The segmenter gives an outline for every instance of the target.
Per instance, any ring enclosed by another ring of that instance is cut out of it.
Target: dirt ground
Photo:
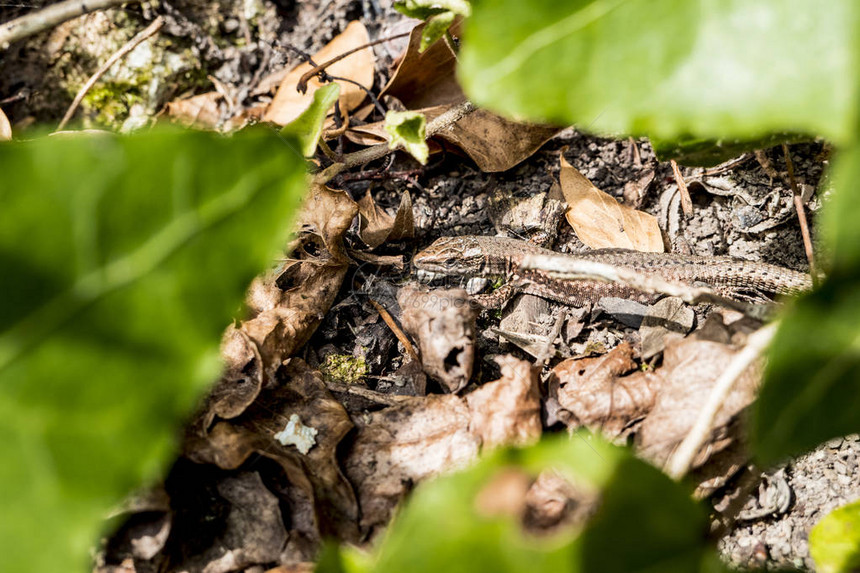
[[[0,58],[0,103],[14,126],[55,125],[97,60],[145,26],[155,13],[164,15],[168,23],[151,56],[160,63],[141,77],[140,66],[115,72],[109,82],[120,95],[104,92],[84,106],[81,125],[130,129],[159,113],[169,100],[210,90],[213,79],[226,88],[235,104],[250,108],[267,97],[251,95],[263,77],[294,65],[326,44],[352,20],[362,20],[373,39],[409,30],[413,24],[392,9],[390,0],[321,1],[259,0],[208,2],[180,0],[139,5],[93,14],[15,45]],[[406,191],[411,196],[415,238],[384,243],[375,253],[410,257],[442,235],[493,235],[507,227],[495,217],[500,203],[512,205],[549,191],[558,179],[560,154],[600,189],[616,197],[639,202],[639,208],[656,216],[671,251],[702,255],[733,255],[805,271],[807,266],[781,148],[768,149],[760,159],[750,155],[725,171],[707,175],[702,169],[683,168],[695,207],[690,218],[681,214],[671,165],[656,159],[647,140],[601,138],[567,128],[522,163],[504,173],[483,173],[469,160],[453,152],[432,156],[426,169],[398,154],[381,177],[345,178],[339,183],[355,200],[370,192],[378,205],[394,212]],[[725,561],[740,567],[812,567],[807,544],[808,530],[831,509],[860,497],[860,437],[854,436],[832,441],[782,467],[756,477],[741,520],[718,543]],[[258,456],[238,473],[177,460],[167,484],[174,516],[170,538],[187,535],[180,550],[161,560],[164,539],[156,543],[149,560],[136,553],[129,570],[130,539],[157,539],[164,528],[162,510],[135,513],[104,546],[101,571],[193,570],[208,549],[198,545],[213,539],[201,524],[221,531],[228,512],[222,501],[236,491],[253,492],[258,502],[288,512],[283,475],[272,469],[273,461]],[[384,300],[387,291],[414,279],[413,269],[359,265],[351,267],[333,306],[300,354],[310,366],[323,364],[329,356],[358,356],[366,362],[368,383],[376,393],[401,393],[392,375],[402,364],[404,351],[394,334],[379,321],[368,299]],[[613,308],[592,308],[581,329],[568,337],[568,356],[581,356],[600,348],[607,351],[624,341],[636,340],[637,332],[616,319]],[[801,189],[817,190],[808,203],[815,238],[815,215],[828,194],[824,177],[830,151],[822,141],[790,146]],[[506,352],[528,359],[528,354],[498,338],[499,313],[485,312],[478,316],[477,357],[471,385],[499,378],[499,368],[491,357]],[[555,250],[574,253],[586,249],[561,216],[515,230],[524,239],[533,231],[550,232]],[[376,46],[376,91],[388,80],[392,60],[407,43],[404,39]],[[743,479],[736,475],[708,501],[719,508]],[[0,23],[27,8],[0,8]],[[361,247],[355,227],[346,235],[347,246]],[[351,414],[374,410],[367,403],[347,407]],[[558,313],[557,305],[547,305],[546,327]],[[697,308],[697,325],[703,324],[711,308]],[[285,556],[260,558],[261,564],[291,561]],[[261,486],[246,476],[251,469],[263,476]],[[159,89],[143,90],[140,83],[156,79]],[[302,557],[310,550],[300,544],[291,546]],[[430,381],[429,392],[442,391]]]

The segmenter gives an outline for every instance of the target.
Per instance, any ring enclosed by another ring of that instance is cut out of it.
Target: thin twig
[[[809,229],[801,193],[796,181],[793,164],[787,145],[783,143],[782,148],[785,158],[790,184],[792,190],[794,203],[801,231],[804,246],[806,254],[810,267],[810,273],[814,282],[817,278],[816,267]]]
[[[127,3],[133,3],[140,0],[67,0],[46,7],[38,11],[30,13],[0,25],[0,50],[6,50],[12,43],[56,26],[71,19],[96,11]]]
[[[673,158],[670,162],[675,180],[679,190],[682,210],[687,217],[690,217],[693,213],[693,209],[692,202],[687,185],[681,173],[678,165]]]
[[[313,77],[325,71],[326,68],[338,62],[355,53],[371,47],[375,45],[410,35],[411,31],[399,34],[379,39],[367,43],[347,51],[327,61],[315,66],[310,70],[301,76],[296,88],[301,94],[307,92],[307,83]]]
[[[719,175],[740,166],[753,156],[748,153],[744,154],[710,168],[704,169],[702,173],[703,176],[712,176]]]
[[[695,457],[711,432],[713,423],[735,383],[744,373],[762,354],[773,338],[779,323],[772,323],[749,335],[745,347],[737,353],[714,384],[707,401],[700,412],[693,426],[667,464],[667,474],[678,481],[688,472]]]
[[[369,400],[376,403],[392,406],[407,402],[413,398],[409,396],[397,395],[380,393],[358,385],[351,385],[329,381],[324,382],[327,389],[331,392],[350,394]]]
[[[413,360],[418,361],[420,360],[417,352],[409,339],[396,323],[393,318],[384,307],[374,300],[370,299],[371,305],[376,309],[380,316],[396,337],[403,345]]]
[[[92,87],[114,64],[144,41],[156,33],[164,24],[164,19],[159,15],[153,22],[124,45],[105,62],[87,81],[79,90],[58,126],[56,131],[61,131],[72,117],[85,95]]]
[[[568,255],[526,255],[520,264],[520,268],[543,271],[553,278],[564,280],[595,280],[621,284],[646,293],[667,295],[677,297],[690,304],[711,303],[734,309],[754,318],[765,319],[770,312],[766,306],[752,304],[722,296],[710,288],[691,286],[682,282],[668,281],[658,276],[641,273],[633,270],[603,263],[572,258]]]

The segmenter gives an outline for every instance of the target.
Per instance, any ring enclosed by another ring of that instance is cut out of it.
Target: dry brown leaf
[[[347,263],[304,261],[290,268],[290,284],[285,284],[275,307],[261,312],[251,319],[243,322],[240,327],[256,345],[262,357],[267,381],[273,379],[273,375],[284,361],[290,357],[309,340],[332,305],[339,291],[348,267]],[[273,277],[269,281],[278,280]]]
[[[529,157],[539,148],[559,131],[558,127],[511,121],[485,110],[477,110],[454,124],[451,128],[440,133],[437,137],[453,143],[465,152],[483,172],[499,172],[508,170]]]
[[[414,222],[411,199],[408,191],[404,192],[394,217],[389,214],[375,202],[372,196],[369,192],[358,201],[360,220],[359,236],[372,250],[390,239],[395,240],[414,237]]]
[[[346,193],[329,189],[320,185],[311,185],[297,223],[317,238],[331,256],[290,262],[280,272],[256,279],[249,290],[247,303],[254,316],[240,324],[240,329],[257,349],[263,364],[264,382],[272,382],[274,374],[283,362],[294,354],[310,338],[333,303],[339,291],[348,267],[349,258],[343,244],[343,237],[358,211],[358,206]],[[298,242],[308,239],[306,234]]]
[[[329,189],[322,185],[312,184],[306,195],[302,210],[298,218],[299,224],[320,237],[324,245],[335,261],[346,263],[349,259],[343,245],[343,237],[355,217],[359,212],[359,206],[343,191]]]
[[[362,527],[367,530],[387,524],[394,509],[415,484],[431,477],[462,468],[476,459],[481,447],[492,447],[513,443],[530,443],[539,437],[541,427],[537,377],[528,363],[508,356],[501,359],[503,378],[483,385],[476,397],[460,398],[454,395],[431,395],[424,398],[407,399],[403,403],[356,419],[357,432],[355,440],[344,461],[345,472],[356,488],[362,512]]]
[[[539,369],[534,368],[530,363],[507,355],[495,357],[501,369],[501,379],[482,386],[464,398],[472,413],[471,431],[481,438],[483,448],[493,448],[505,445],[530,445],[540,438],[542,431],[540,411]]]
[[[412,110],[462,102],[466,98],[456,79],[455,73],[456,65],[456,57],[445,41],[438,41],[429,46],[423,53],[419,51],[424,24],[420,24],[413,29],[410,35],[408,47],[396,63],[396,68],[389,81],[380,93],[380,97],[393,96],[403,103],[407,108]],[[456,38],[460,32],[460,22],[449,27],[449,32]]]
[[[12,139],[12,130],[10,122],[5,114],[1,108],[0,110],[0,141],[8,141]]]
[[[591,248],[620,248],[651,252],[664,252],[664,247],[661,233],[656,217],[621,204],[614,198],[596,187],[574,167],[568,163],[562,153],[561,158],[560,182],[563,194],[569,206],[566,217],[581,241]]]
[[[214,91],[182,99],[173,101],[166,104],[166,114],[173,121],[187,127],[194,127],[210,129],[216,129],[221,118],[219,104],[223,97],[219,92]]]
[[[429,292],[406,286],[398,294],[398,303],[402,311],[401,321],[404,329],[419,344],[422,366],[426,373],[441,384],[447,392],[457,393],[465,387],[471,376],[474,359],[475,322],[478,313],[464,289],[436,289]]]
[[[638,366],[633,359],[633,350],[629,343],[624,342],[606,354],[595,358],[568,359],[557,365],[552,371],[549,387],[550,398],[556,400],[560,409],[557,416],[571,428],[583,426],[601,431],[611,437],[619,436],[629,425],[648,413],[653,406],[660,381],[649,372],[641,372],[625,377]]]
[[[296,88],[300,78],[313,67],[307,61],[292,69],[284,78],[263,120],[285,125],[296,118],[312,103],[314,93],[322,84],[316,76],[309,81],[307,91],[303,94],[298,92]],[[373,51],[370,47],[355,53],[328,67],[325,71],[330,75],[349,79],[369,89],[373,86],[375,61]],[[322,64],[339,55],[369,42],[369,35],[363,24],[358,21],[352,21],[347,25],[346,29],[311,57],[315,63]],[[353,83],[335,80],[340,86],[339,104],[342,109],[351,110],[357,107],[366,97],[366,92]]]
[[[224,369],[221,378],[208,396],[208,413],[204,422],[205,427],[209,426],[216,415],[223,419],[233,418],[241,414],[256,398],[263,384],[263,362],[257,347],[244,332],[232,325],[224,333],[221,345],[221,356],[224,363]]]
[[[663,366],[655,371],[655,375],[661,379],[660,392],[654,406],[637,434],[637,444],[640,452],[657,465],[662,465],[671,455],[679,444],[690,431],[716,380],[738,350],[735,346],[703,339],[695,335],[682,340],[670,342],[664,351]],[[760,373],[758,365],[746,372],[736,383],[715,419],[710,438],[693,463],[693,467],[698,467],[705,463],[709,457],[731,445],[737,440],[736,428],[733,424],[735,419],[754,399]]]
[[[356,418],[357,436],[344,461],[344,471],[355,486],[362,513],[361,523],[363,531],[386,525],[395,507],[411,489],[411,485],[442,473],[464,467],[477,457],[481,441],[469,431],[471,414],[463,400],[454,395],[431,395],[424,398],[415,398],[403,404]]]
[[[302,360],[295,358],[279,374],[279,387],[264,390],[256,401],[240,416],[228,422],[218,422],[210,432],[189,436],[184,447],[186,456],[198,463],[211,463],[229,471],[239,467],[254,453],[270,458],[282,467],[290,485],[288,489],[279,493],[288,499],[290,507],[291,539],[295,536],[309,541],[311,551],[305,556],[310,560],[322,535],[335,534],[345,540],[358,541],[358,508],[352,487],[341,472],[336,456],[337,447],[353,426],[343,406],[330,395],[319,372],[311,369]],[[310,448],[302,454],[296,445],[284,445],[275,438],[295,414],[303,426],[316,430]]]

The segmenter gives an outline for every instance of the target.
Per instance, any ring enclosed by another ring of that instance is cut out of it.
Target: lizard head
[[[460,236],[458,237],[443,237],[437,240],[414,257],[413,263],[417,269],[436,274],[493,278],[504,276],[504,269],[493,263],[494,259],[489,254],[486,243],[490,237],[470,236]]]

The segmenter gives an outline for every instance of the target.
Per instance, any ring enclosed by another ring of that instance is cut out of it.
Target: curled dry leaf
[[[465,100],[465,96],[456,78],[456,57],[445,41],[436,41],[423,52],[420,51],[421,35],[424,25],[420,24],[412,30],[406,50],[396,62],[396,68],[389,81],[380,93],[380,98],[387,95],[395,97],[409,109],[415,110],[443,105],[457,104]],[[460,32],[460,22],[449,27],[449,32],[456,37]]]
[[[312,184],[306,195],[302,210],[298,218],[300,224],[304,230],[309,231],[320,237],[325,247],[335,261],[344,262],[349,261],[343,245],[343,237],[355,217],[359,212],[359,206],[343,191],[329,189],[323,185]]]
[[[505,356],[500,362],[503,368],[502,378],[484,385],[475,398],[460,398],[454,395],[431,395],[424,398],[414,398],[356,420],[357,432],[352,448],[347,453],[344,465],[347,475],[356,486],[362,514],[362,527],[369,529],[387,524],[394,509],[414,484],[434,476],[461,468],[476,459],[481,446],[492,447],[514,443],[528,443],[537,439],[541,431],[538,380],[529,363]]]
[[[1,108],[0,110],[0,141],[8,141],[12,139],[12,130],[10,122],[5,114]]]
[[[358,201],[360,221],[359,234],[361,238],[370,248],[374,249],[390,239],[395,240],[414,237],[414,222],[411,198],[407,190],[401,196],[401,202],[394,217],[389,214],[375,202],[369,191],[366,195]]]
[[[207,413],[204,420],[204,426],[208,428],[216,415],[223,419],[233,418],[241,414],[256,398],[263,384],[263,362],[257,347],[245,332],[231,325],[224,333],[221,346],[221,355],[224,366],[223,375],[208,396]]]
[[[369,90],[373,85],[375,61],[372,48],[368,47],[348,56],[328,67],[325,71],[330,75],[348,79],[352,82],[335,80],[341,87],[339,104],[342,109],[351,110],[357,107],[366,97],[366,93],[359,85]],[[283,126],[296,118],[309,107],[313,99],[313,93],[322,85],[317,76],[312,78],[305,93],[297,92],[297,85],[301,77],[313,67],[306,62],[292,69],[281,82],[276,94],[263,119]],[[369,37],[367,30],[360,21],[351,21],[345,30],[314,55],[311,59],[319,65],[337,56],[368,43]]]
[[[291,537],[295,534],[316,546],[323,535],[336,534],[342,539],[356,541],[358,537],[357,527],[358,509],[352,487],[342,474],[336,458],[336,448],[354,426],[342,405],[330,395],[319,372],[312,370],[302,360],[295,358],[279,374],[280,386],[262,392],[256,401],[240,416],[228,422],[219,422],[208,433],[189,436],[185,445],[186,456],[198,463],[211,463],[228,470],[238,468],[254,453],[270,458],[282,467],[290,485],[286,494],[291,507]],[[303,425],[317,430],[312,447],[302,455],[294,445],[283,445],[274,438],[295,414]]]
[[[299,216],[299,224],[318,238],[330,256],[325,259],[307,259],[289,262],[280,272],[254,281],[248,295],[248,304],[254,315],[239,326],[258,350],[264,366],[265,380],[271,381],[276,370],[310,338],[335,300],[348,268],[348,259],[342,238],[358,212],[358,206],[346,193],[329,189],[321,185],[312,185]]]
[[[664,252],[664,246],[657,219],[653,216],[621,204],[613,197],[597,188],[561,155],[560,181],[562,192],[569,206],[566,217],[581,241],[588,246],[595,249],[606,248],[620,248],[651,252]]]
[[[173,121],[185,127],[194,127],[208,129],[215,129],[221,120],[221,113],[219,105],[224,98],[219,92],[214,91],[183,99],[175,100],[166,104],[165,111],[167,116]]]
[[[427,292],[407,285],[398,293],[398,303],[401,309],[403,327],[418,343],[425,373],[441,383],[448,392],[457,392],[466,386],[471,376],[474,359],[475,322],[478,314],[464,289],[437,289]]]
[[[539,369],[528,362],[507,355],[494,358],[501,369],[501,378],[495,382],[482,386],[464,398],[472,413],[470,428],[473,433],[480,436],[483,448],[492,448],[504,445],[517,445],[522,446],[532,444],[540,438],[542,430],[540,411]]]
[[[624,342],[606,354],[598,357],[565,360],[552,369],[549,387],[550,398],[558,402],[559,409],[557,417],[572,429],[582,426],[599,430],[611,437],[617,437],[630,425],[644,416],[652,409],[661,381],[650,372],[639,372],[625,376],[638,368],[633,358],[633,350],[629,343]]]
[[[348,268],[347,264],[335,262],[321,262],[306,260],[290,267],[289,283],[282,277],[269,277],[269,281],[283,285],[283,290],[278,289],[276,303],[268,310],[263,311],[241,324],[240,328],[258,348],[264,364],[266,380],[272,380],[274,373],[286,359],[290,357],[309,340],[336,298]]]
[[[643,423],[637,434],[637,445],[641,453],[656,464],[661,465],[668,459],[693,426],[717,378],[739,349],[733,345],[703,339],[696,334],[681,340],[670,342],[664,352],[663,365],[653,373],[660,379],[660,392],[653,409]],[[693,462],[693,467],[700,467],[714,454],[733,444],[738,437],[736,432],[739,428],[732,422],[754,399],[760,376],[760,364],[756,364],[737,381],[715,419],[710,438]]]

